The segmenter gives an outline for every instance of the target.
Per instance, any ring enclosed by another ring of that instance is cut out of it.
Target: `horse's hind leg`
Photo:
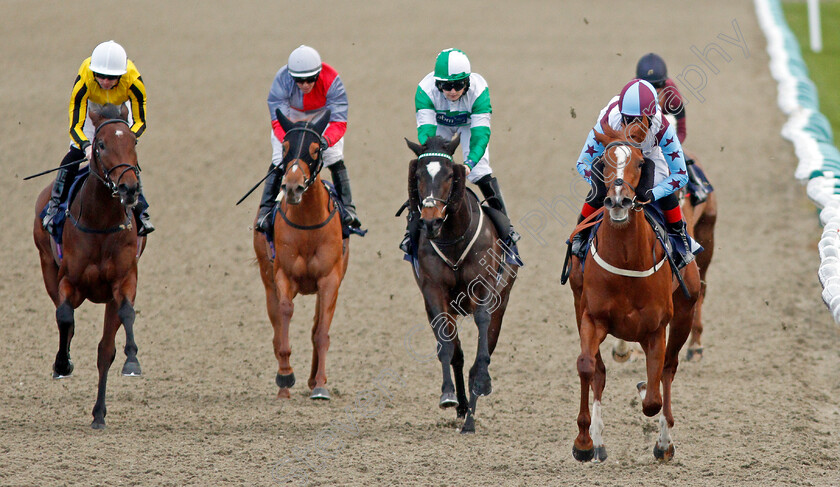
[[[120,324],[121,317],[115,301],[110,301],[106,305],[103,335],[99,343],[98,348],[97,364],[99,376],[97,399],[92,412],[94,418],[91,427],[94,429],[101,429],[105,428],[106,404],[105,397],[108,371],[115,358],[116,354],[115,336]]]

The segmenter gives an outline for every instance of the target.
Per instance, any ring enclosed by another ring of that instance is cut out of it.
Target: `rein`
[[[120,119],[108,119],[99,124],[96,129],[92,143],[93,147],[91,166],[96,166],[90,172],[94,177],[105,185],[111,192],[112,197],[118,195],[118,185],[123,176],[129,171],[133,171],[139,180],[140,167],[131,164],[125,163],[118,164],[106,171],[101,163],[100,154],[100,150],[97,137],[102,127],[109,124],[118,123],[122,123],[129,127],[128,121]],[[73,215],[68,204],[66,213],[75,228],[84,233],[93,234],[110,234],[115,233],[132,228],[131,218],[128,209],[124,207],[125,209],[126,221],[118,225],[102,229],[96,229],[87,227],[81,224],[80,220]],[[120,167],[126,168],[118,175],[116,182],[113,181],[110,176],[111,172]],[[82,213],[82,204],[80,201],[80,218]],[[100,171],[104,175],[99,175]]]
[[[479,205],[478,212],[479,210],[479,218],[477,226],[472,238],[463,251],[457,261],[453,263],[449,258],[444,255],[434,240],[428,240],[437,254],[453,271],[457,271],[460,265],[464,260],[476,242],[480,233],[481,229],[483,225],[484,213]],[[461,238],[453,242],[454,243],[464,239],[466,232],[461,237]],[[472,221],[472,213],[470,210],[470,226]]]

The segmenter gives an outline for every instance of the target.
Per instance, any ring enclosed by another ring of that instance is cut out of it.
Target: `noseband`
[[[99,167],[99,172],[91,170],[91,173],[107,187],[111,192],[113,197],[118,195],[118,185],[122,178],[127,172],[132,171],[139,180],[140,166],[127,163],[118,164],[106,170],[101,162],[99,141],[97,137],[103,126],[114,123],[122,123],[128,126],[128,122],[121,119],[108,119],[101,123],[96,129],[93,142],[93,159],[92,163]],[[111,172],[119,168],[124,168],[115,181],[111,179]]]
[[[304,187],[305,192],[315,180],[317,176],[320,172],[323,166],[323,161],[322,154],[328,148],[326,141],[322,135],[309,127],[308,121],[304,127],[294,127],[287,131],[284,140],[288,138],[290,133],[297,131],[300,132],[308,132],[316,136],[319,141],[319,152],[317,160],[317,164],[315,168],[309,167],[310,175],[305,182]],[[299,146],[299,152],[295,157],[295,161],[286,170],[286,172],[294,166],[300,163],[303,147],[302,142]]]
[[[443,204],[443,210],[446,219],[446,208],[452,203],[451,199],[454,188],[450,187],[450,192],[446,199],[436,198],[430,195],[424,198],[420,203],[422,207],[429,208],[434,207],[435,203],[439,202]],[[452,156],[442,152],[428,152],[430,153],[425,153],[418,156],[418,160],[427,157],[442,157],[452,162]],[[418,207],[418,212],[421,210]],[[454,172],[453,177],[454,179]]]

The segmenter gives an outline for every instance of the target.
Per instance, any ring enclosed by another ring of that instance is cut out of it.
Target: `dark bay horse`
[[[690,333],[700,288],[700,280],[696,262],[691,262],[681,271],[689,294],[687,298],[676,284],[664,254],[635,197],[635,188],[639,181],[644,160],[637,144],[645,135],[631,126],[627,137],[602,123],[603,134],[596,134],[597,141],[605,146],[604,180],[608,190],[604,202],[604,219],[596,233],[583,272],[578,257],[572,257],[571,285],[574,295],[581,350],[577,365],[581,386],[580,409],[577,421],[580,432],[574,442],[573,455],[579,461],[603,461],[607,455],[602,436],[601,400],[606,378],[606,369],[598,347],[608,334],[627,341],[639,342],[645,354],[648,380],[638,385],[644,414],[651,417],[661,411],[659,437],[654,448],[655,458],[670,460],[675,451],[669,434],[674,422],[671,406],[671,385],[677,369],[679,352]],[[589,399],[590,388],[594,394],[594,404],[590,416]]]
[[[707,193],[705,201],[696,204],[692,198],[685,196],[682,205],[682,210],[686,220],[688,234],[698,242],[705,250],[696,256],[701,283],[700,294],[699,294],[696,313],[687,347],[686,360],[702,360],[703,349],[701,337],[703,331],[702,314],[702,306],[704,302],[707,288],[706,274],[714,253],[714,233],[718,209],[715,190]],[[687,159],[693,160],[696,167],[702,168],[696,157],[686,154]]]
[[[137,286],[138,260],[145,246],[145,238],[137,236],[136,223],[131,209],[137,204],[140,186],[139,169],[135,148],[136,137],[116,107],[107,105],[98,113],[90,113],[96,130],[92,143],[92,160],[89,165],[90,173],[70,205],[63,231],[63,258],[59,260],[53,249],[50,236],[42,227],[38,214],[44,207],[50,194],[50,186],[45,187],[37,199],[33,235],[39,253],[45,287],[56,308],[56,316],[59,332],[59,348],[53,367],[53,378],[70,376],[74,368],[69,351],[74,332],[74,310],[86,300],[106,304],[103,334],[99,343],[97,363],[99,376],[97,400],[93,409],[93,429],[104,429],[106,412],[105,396],[108,371],[116,355],[115,336],[121,324],[125,327],[127,360],[123,370],[124,375],[139,375],[140,371],[133,329],[135,318],[134,304]]]
[[[409,207],[421,219],[424,231],[420,234],[415,278],[424,298],[427,315],[437,341],[437,355],[442,365],[443,383],[439,406],[443,408],[456,407],[457,418],[466,418],[460,433],[471,433],[475,431],[474,417],[477,397],[491,394],[492,388],[489,372],[490,357],[496,346],[504,314],[519,265],[506,263],[506,256],[512,251],[505,247],[496,228],[484,215],[476,196],[465,188],[466,178],[464,165],[453,163],[452,156],[460,141],[459,135],[449,142],[435,135],[422,145],[406,140],[408,146],[418,157],[410,162],[408,179]],[[464,357],[458,333],[458,320],[471,313],[478,328],[478,348],[474,363],[469,372],[470,397],[467,402],[463,373]],[[455,372],[455,382],[453,386],[450,368]]]
[[[313,352],[311,370],[308,381],[311,399],[330,400],[330,394],[327,388],[326,359],[330,341],[329,331],[336,306],[339,288],[347,269],[349,258],[349,239],[343,239],[340,218],[336,216],[337,209],[319,175],[322,165],[321,154],[323,140],[321,135],[329,122],[329,112],[325,112],[315,120],[292,123],[278,109],[277,118],[286,133],[283,143],[285,173],[281,185],[281,200],[278,206],[273,231],[276,254],[264,234],[254,230],[253,243],[260,270],[260,275],[265,288],[268,314],[274,330],[273,346],[278,365],[276,380],[279,398],[289,398],[295,378],[290,362],[291,347],[289,339],[289,326],[294,310],[293,299],[299,294],[317,294],[317,299],[312,336]]]

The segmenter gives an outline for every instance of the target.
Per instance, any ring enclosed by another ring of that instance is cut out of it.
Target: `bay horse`
[[[701,287],[697,305],[697,309],[687,347],[686,360],[702,360],[703,349],[701,337],[703,331],[702,314],[702,306],[704,302],[707,288],[706,274],[714,253],[714,234],[718,208],[715,191],[709,191],[705,201],[695,204],[694,198],[687,197],[684,187],[682,209],[686,221],[688,234],[693,238],[705,249],[697,255],[696,260],[699,271]],[[702,170],[702,166],[693,155],[686,154],[687,160],[694,160],[693,164]]]
[[[43,228],[38,214],[44,207],[50,194],[50,184],[37,197],[33,234],[39,253],[45,287],[56,308],[56,319],[59,331],[59,349],[53,365],[53,378],[69,377],[74,370],[69,351],[75,328],[74,310],[86,300],[96,303],[106,303],[103,334],[98,346],[97,364],[99,375],[97,398],[93,410],[92,429],[105,429],[106,404],[105,399],[108,371],[116,356],[115,336],[122,323],[126,334],[124,375],[140,375],[140,370],[133,328],[135,320],[134,304],[137,287],[138,260],[145,247],[145,237],[137,237],[137,226],[131,209],[137,204],[140,187],[139,167],[135,148],[137,139],[125,119],[125,112],[112,105],[105,105],[100,112],[89,113],[95,127],[89,173],[68,208],[67,221],[63,228],[62,245],[63,256],[59,259],[54,250],[57,246]]]
[[[687,193],[687,186],[681,189],[681,208],[686,221],[686,232],[705,249],[695,257],[699,271],[701,285],[690,337],[688,341],[685,358],[689,361],[698,361],[702,359],[703,351],[701,336],[703,331],[702,310],[707,288],[706,274],[714,253],[714,233],[717,215],[717,207],[716,192],[708,191],[705,201],[697,202]],[[616,339],[612,349],[612,355],[615,361],[622,362],[628,360],[633,352],[626,342]],[[685,151],[686,160],[703,170],[695,156]]]
[[[330,394],[327,388],[326,359],[330,341],[329,332],[336,306],[339,288],[346,272],[349,260],[349,239],[343,239],[340,218],[335,218],[337,209],[319,175],[322,166],[321,151],[325,147],[322,134],[329,121],[329,111],[324,112],[313,121],[292,122],[277,109],[278,121],[286,132],[283,142],[285,173],[281,182],[281,200],[278,206],[273,229],[274,247],[263,234],[254,229],[253,243],[266,295],[267,312],[274,331],[273,350],[279,365],[275,381],[279,389],[276,398],[290,398],[290,389],[296,381],[290,362],[291,348],[288,331],[294,308],[293,299],[299,294],[316,294],[317,298],[312,335],[313,353],[308,385],[311,399],[330,400]]]
[[[573,256],[570,280],[573,292],[581,352],[577,360],[577,367],[581,385],[580,408],[577,420],[579,431],[573,446],[573,457],[579,461],[604,461],[607,455],[602,436],[603,426],[601,401],[606,379],[606,370],[599,348],[608,333],[625,341],[639,342],[646,357],[647,381],[638,384],[644,414],[651,417],[661,411],[659,437],[654,447],[654,457],[668,461],[675,451],[670,435],[674,422],[671,406],[671,386],[679,361],[679,352],[690,332],[700,289],[700,280],[696,262],[691,262],[681,271],[688,293],[688,297],[678,288],[664,252],[634,195],[640,178],[644,159],[638,144],[645,136],[638,126],[631,126],[625,135],[602,123],[603,134],[596,133],[596,140],[605,146],[603,176],[607,189],[604,205],[604,216],[589,250],[590,256],[582,272],[580,259]],[[594,394],[594,402],[590,416],[589,399],[590,387]]]
[[[505,246],[497,229],[486,219],[475,193],[466,190],[466,174],[464,165],[452,163],[452,155],[460,142],[460,135],[449,141],[434,135],[422,145],[406,140],[408,146],[418,158],[410,161],[408,178],[409,208],[422,223],[422,230],[418,243],[415,279],[423,295],[427,316],[437,341],[437,354],[442,367],[442,393],[439,404],[441,408],[456,407],[457,419],[465,419],[460,433],[475,433],[474,415],[478,396],[487,396],[493,391],[489,371],[490,358],[496,346],[509,297],[519,266],[505,261],[512,251]],[[469,402],[466,396],[463,373],[464,355],[458,334],[458,319],[471,313],[478,328],[478,348],[474,363],[469,372]],[[454,371],[455,381],[453,386],[450,368]]]

